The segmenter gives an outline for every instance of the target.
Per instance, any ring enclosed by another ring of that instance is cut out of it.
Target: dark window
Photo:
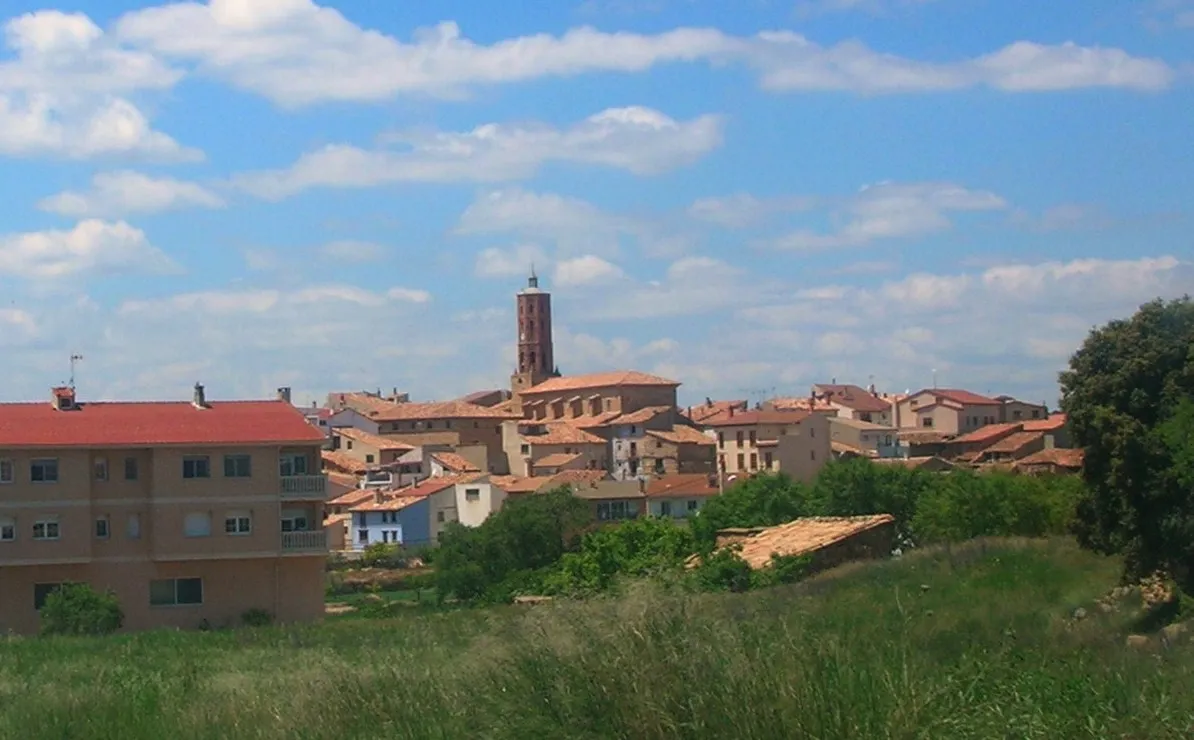
[[[718,448],[724,448],[724,433],[718,432],[717,436],[718,440]]]
[[[922,417],[922,426],[926,428],[933,428],[933,417]]]
[[[689,500],[687,503],[687,507],[688,511],[696,511],[699,507],[699,502],[696,500]]]
[[[183,457],[183,478],[187,479],[210,478],[210,462],[208,456]]]
[[[102,482],[108,480],[108,462],[106,458],[96,458],[93,463],[93,471],[95,480]]]
[[[182,578],[180,579],[163,579],[150,581],[150,606],[156,606],[200,605],[203,603],[203,589],[202,578]]]
[[[137,458],[131,457],[127,457],[124,461],[124,477],[126,481],[134,481],[138,479],[138,462]]]
[[[745,457],[743,453],[739,453],[737,456],[737,467],[740,471],[745,469]]]
[[[106,517],[102,517],[95,520],[95,536],[99,539],[108,539],[110,528],[109,521]]]
[[[764,455],[764,460],[766,469],[770,470],[773,466],[773,457],[771,452],[765,452]]]
[[[757,441],[756,433],[753,429],[749,433],[749,439],[751,446],[755,445]]]
[[[248,455],[226,455],[224,458],[224,476],[230,478],[248,478],[251,474],[251,457]]]
[[[58,482],[58,463],[57,459],[36,459],[31,461],[30,466],[30,480],[33,482]]]
[[[366,454],[366,463],[370,463],[370,464],[375,462],[374,455],[372,454]]]
[[[750,470],[758,470],[758,457],[756,453],[751,453],[750,458]]]
[[[738,446],[742,446],[744,439],[744,434],[741,430],[736,433],[736,441]]]
[[[654,464],[654,470],[656,474],[665,474],[665,460],[661,458],[656,458]]]
[[[360,529],[358,533],[358,539],[360,543],[368,543],[368,530],[364,529]]]
[[[670,501],[665,500],[665,501],[660,502],[660,512],[661,516],[668,517],[672,515],[671,505]]]

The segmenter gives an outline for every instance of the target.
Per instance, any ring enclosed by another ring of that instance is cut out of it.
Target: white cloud
[[[100,275],[148,272],[155,273],[175,272],[178,268],[163,252],[151,245],[144,233],[122,221],[112,223],[96,220],[84,220],[68,231],[54,230],[0,236],[0,275],[40,281],[61,279],[88,274]]]
[[[816,206],[818,199],[812,197],[792,196],[784,196],[769,198],[759,198],[747,193],[738,193],[729,196],[721,197],[711,197],[699,199],[689,206],[688,213],[693,218],[731,228],[741,228],[759,225],[772,215],[784,212],[808,210]]]
[[[1007,205],[1003,198],[991,192],[971,190],[959,185],[947,183],[885,183],[863,188],[858,194],[841,205],[835,214],[842,224],[836,231],[825,233],[803,230],[794,231],[771,241],[769,246],[782,250],[807,251],[861,246],[877,240],[923,236],[948,230],[952,227],[951,214],[956,213],[992,211],[1005,209]]]
[[[930,4],[938,0],[799,0],[796,5],[796,11],[799,16],[806,17],[833,13],[848,12],[863,12],[875,15],[884,14],[899,10],[906,10]]]
[[[506,249],[493,247],[484,249],[478,253],[475,263],[474,274],[480,278],[506,279],[518,276],[527,276],[533,267],[545,267],[549,261],[542,249],[533,244],[522,244]]]
[[[388,137],[391,143],[402,144],[402,152],[385,149],[368,150],[349,145],[331,145],[304,155],[288,169],[241,174],[233,180],[241,188],[264,199],[279,200],[313,187],[363,188],[402,182],[497,182],[532,177],[544,163],[553,162],[606,166],[642,175],[657,174],[695,161],[722,143],[722,119],[709,115],[681,123],[647,107],[604,110],[565,130],[542,124],[488,124],[463,133],[405,133]]]
[[[922,62],[874,51],[854,40],[824,47],[789,31],[764,32],[752,37],[730,36],[716,29],[680,28],[653,35],[624,32],[607,33],[588,27],[574,28],[559,36],[543,34],[505,39],[486,46],[466,39],[453,21],[418,30],[410,43],[355,25],[337,11],[306,0],[212,0],[208,4],[180,3],[131,12],[118,21],[115,32],[124,41],[163,56],[193,63],[203,72],[286,105],[303,105],[332,100],[377,101],[412,92],[449,97],[460,97],[473,87],[595,72],[641,72],[659,64],[683,62],[744,63],[758,69],[763,87],[774,90],[843,90],[878,93],[951,90],[982,85],[1008,91],[1048,90],[1063,87],[1121,87],[1151,90],[1169,85],[1174,73],[1163,61],[1135,58],[1121,50],[1061,45],[1014,44],[986,56],[950,62]]]
[[[66,191],[42,200],[37,206],[42,210],[74,218],[93,217],[118,217],[136,213],[153,213],[194,207],[201,208],[221,208],[226,204],[218,195],[198,184],[164,177],[157,178],[133,171],[118,171],[97,174],[92,178],[91,189],[87,192]]]
[[[390,300],[416,304],[421,304],[430,302],[431,298],[431,294],[425,290],[395,287],[387,291],[387,296]]]
[[[601,293],[602,300],[595,302],[587,295],[583,300],[585,316],[595,320],[628,320],[649,316],[654,318],[698,315],[722,312],[729,308],[766,300],[775,286],[769,281],[748,279],[744,271],[718,259],[701,256],[691,256],[678,259],[669,264],[660,279],[647,281],[627,281],[625,287]],[[565,294],[561,298],[566,301],[571,297]]]
[[[373,242],[354,240],[337,240],[320,246],[317,251],[322,257],[332,260],[358,264],[381,261],[387,255],[387,249],[383,246]]]
[[[556,264],[553,278],[555,284],[561,287],[574,287],[608,283],[614,281],[625,278],[625,274],[620,267],[594,255],[584,255],[572,259],[564,260]]]

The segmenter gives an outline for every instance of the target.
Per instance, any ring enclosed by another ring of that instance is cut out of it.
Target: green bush
[[[49,594],[41,610],[41,635],[104,635],[114,632],[122,626],[124,616],[118,600],[112,592],[99,593],[86,584],[64,584]]]
[[[701,591],[728,591],[738,593],[750,590],[754,574],[748,563],[741,558],[736,548],[726,547],[704,557],[700,566],[694,570],[694,579]]]
[[[244,612],[241,616],[241,620],[244,625],[250,627],[262,627],[271,625],[274,620],[273,614],[267,610],[260,608],[253,608]]]
[[[397,543],[375,543],[368,544],[364,549],[360,561],[362,567],[394,569],[399,569],[407,567],[408,561],[408,556]]]

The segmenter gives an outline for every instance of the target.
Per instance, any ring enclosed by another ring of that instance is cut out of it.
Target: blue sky
[[[532,261],[555,296],[557,358],[564,373],[633,367],[680,379],[682,400],[800,394],[831,377],[900,391],[932,382],[1055,402],[1057,372],[1090,328],[1158,296],[1175,297],[1194,288],[1189,203],[1194,202],[1194,150],[1189,143],[1194,0],[1148,2],[979,0],[584,0],[504,8],[475,2],[404,3],[231,0],[164,5],[94,0],[49,5],[5,2],[0,67],[0,297],[0,399],[40,398],[69,373],[69,355],[82,353],[78,382],[83,398],[176,398],[201,379],[213,397],[261,397],[286,384],[304,401],[334,389],[398,386],[425,400],[506,384],[513,362],[513,296]]]

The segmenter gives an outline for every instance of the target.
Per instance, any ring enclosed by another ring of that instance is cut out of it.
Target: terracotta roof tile
[[[565,484],[592,483],[609,479],[608,472],[601,470],[570,470],[560,471],[549,479],[548,486],[552,488]]]
[[[1068,416],[1064,413],[1055,413],[1044,419],[1039,419],[1027,420],[1023,422],[1023,431],[1055,431],[1064,427],[1068,421]]]
[[[603,373],[552,378],[522,392],[523,396],[547,393],[554,393],[599,388],[631,386],[655,386],[678,387],[679,382],[636,371],[616,371]]]
[[[359,480],[357,476],[349,473],[331,472],[326,473],[329,482],[338,485],[349,488],[357,488],[359,484]]]
[[[1015,453],[1023,448],[1040,440],[1043,436],[1043,432],[1025,432],[1021,431],[1012,434],[981,450],[983,454],[996,453],[996,454]]]
[[[727,414],[705,420],[702,424],[706,426],[716,427],[721,426],[750,426],[764,424],[769,425],[798,424],[811,415],[808,411],[783,411],[779,410],[773,411],[754,410],[743,412],[736,412],[732,414]]]
[[[823,395],[825,400],[859,412],[879,412],[890,411],[890,403],[881,399],[868,391],[856,385],[844,384],[816,384],[816,390]]]
[[[580,453],[565,453],[561,452],[551,454],[544,457],[533,463],[531,467],[538,468],[542,468],[559,467],[572,462],[581,457]]]
[[[374,496],[374,490],[357,489],[348,492],[327,502],[327,506],[344,507],[351,507],[365,500]]]
[[[490,476],[490,483],[511,495],[520,494],[535,493],[551,482],[552,476],[509,476]]]
[[[740,556],[753,568],[758,569],[770,566],[772,555],[787,556],[797,556],[813,552],[875,528],[893,523],[895,518],[887,514],[847,517],[822,517],[804,518],[749,534],[739,541],[741,545]]]
[[[952,439],[950,444],[963,444],[988,442],[1021,430],[1022,425],[1018,423],[988,424],[967,434]]]
[[[690,474],[686,473],[661,476],[652,479],[647,483],[646,493],[649,498],[660,498],[715,495],[719,493],[716,475],[701,474],[697,473]]]
[[[617,417],[609,421],[608,425],[644,424],[672,410],[670,406],[657,406],[653,407],[646,407]]]
[[[321,456],[325,470],[331,469],[337,471],[341,471],[352,474],[363,474],[370,468],[367,464],[341,451],[321,450]]]
[[[823,399],[811,399],[807,397],[782,397],[773,399],[767,402],[773,409],[781,411],[798,411],[831,413],[836,414],[837,408]]]
[[[375,495],[348,508],[349,512],[374,512],[385,511],[389,512],[402,510],[427,499],[430,494],[414,495],[397,495],[374,492]]]
[[[854,419],[843,417],[833,417],[829,420],[831,425],[837,425],[844,426],[863,431],[886,432],[890,432],[899,431],[896,427],[889,425],[885,425]]]
[[[692,427],[681,425],[676,425],[670,430],[647,430],[646,434],[661,440],[675,444],[715,445],[716,441],[711,437]]]
[[[582,416],[567,420],[569,423],[578,428],[585,429],[605,427],[611,421],[619,417],[621,412],[613,411],[609,411],[593,416]]]
[[[898,438],[903,441],[913,444],[924,444],[945,443],[954,439],[954,435],[937,431],[921,429],[912,429],[908,430],[903,430],[897,433]]]
[[[736,411],[744,411],[748,409],[748,400],[732,400],[714,401],[710,400],[703,404],[689,407],[684,410],[687,417],[695,423],[701,423],[706,419],[726,413],[732,408]]]
[[[408,402],[396,403],[365,394],[341,394],[341,402],[345,407],[351,408],[376,421],[408,421],[454,419],[485,419],[520,418],[516,413],[497,407],[486,407],[458,400],[438,402]]]
[[[984,405],[997,406],[1001,405],[998,400],[962,389],[934,388],[924,389],[911,395],[914,396],[923,393],[933,394],[934,396],[952,401],[957,404],[968,405]]]
[[[287,444],[321,444],[327,437],[309,422],[300,411],[286,401],[214,401],[201,409],[188,402],[81,402],[75,410],[59,411],[48,400],[43,403],[0,403],[0,447],[51,447],[272,445]]]
[[[523,432],[522,437],[524,442],[531,445],[592,444],[604,444],[605,440],[593,434],[578,428],[569,422],[527,422],[532,425],[537,424],[545,427],[545,434],[530,434]]]
[[[360,443],[379,450],[408,452],[416,448],[411,445],[394,439],[376,435],[351,427],[334,428],[333,433],[340,436]]]
[[[877,452],[872,449],[865,449],[861,447],[849,444],[836,440],[831,440],[831,451],[841,454],[855,454],[861,456],[876,456]]]
[[[955,467],[953,463],[936,456],[917,456],[919,457],[899,458],[880,458],[872,461],[881,464],[906,467],[912,469],[916,469],[933,462],[943,463],[949,467]]]
[[[475,465],[459,454],[451,452],[434,452],[431,456],[438,460],[445,469],[453,472],[466,473],[481,472],[480,468]]]
[[[1058,448],[1050,448],[1033,453],[1018,461],[1017,466],[1046,465],[1053,465],[1077,470],[1083,466],[1084,458],[1084,450],[1080,449]]]

